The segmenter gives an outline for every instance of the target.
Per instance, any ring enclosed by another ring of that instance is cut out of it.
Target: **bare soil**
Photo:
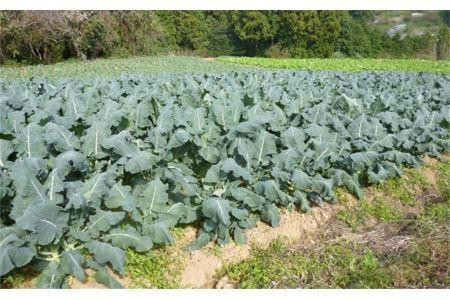
[[[255,244],[260,247],[267,247],[271,242],[280,237],[284,238],[288,244],[300,243],[302,240],[309,243],[314,241],[308,239],[309,233],[320,230],[326,223],[330,219],[335,216],[342,207],[341,205],[327,205],[323,208],[315,207],[311,214],[303,214],[297,211],[290,212],[286,211],[282,212],[280,225],[274,228],[264,223],[260,222],[256,228],[246,231],[247,240],[247,244],[243,245],[238,245],[234,243],[230,243],[220,248],[219,255],[210,250],[211,245],[203,249],[191,252],[186,258],[184,265],[184,270],[181,275],[181,286],[197,288],[214,288],[217,284],[220,288],[223,284],[218,284],[218,280],[215,276],[217,270],[221,268],[224,264],[235,263],[248,258],[250,254],[251,244]],[[196,238],[193,234],[191,238]]]

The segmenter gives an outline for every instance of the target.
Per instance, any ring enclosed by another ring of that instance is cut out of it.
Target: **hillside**
[[[402,38],[407,35],[412,36],[420,36],[427,33],[434,35],[444,23],[439,11],[377,11],[368,23],[392,36],[399,33]]]

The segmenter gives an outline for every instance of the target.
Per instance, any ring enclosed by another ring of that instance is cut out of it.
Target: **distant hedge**
[[[317,57],[389,57],[396,58],[423,57],[445,59],[449,57],[449,28],[444,26],[437,36],[427,35],[401,38],[397,36],[391,37],[368,25],[373,13],[364,11],[1,11],[0,16],[0,63],[51,63],[71,58],[86,59],[101,57],[123,57],[139,55],[174,54],[191,54],[207,56],[255,56],[308,58]]]

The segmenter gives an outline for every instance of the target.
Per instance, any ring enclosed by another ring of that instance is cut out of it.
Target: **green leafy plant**
[[[276,227],[280,221],[279,207],[298,208],[306,212],[313,206],[336,202],[335,188],[341,186],[359,198],[363,197],[362,184],[383,182],[402,173],[400,167],[420,165],[420,155],[438,156],[449,149],[446,102],[450,95],[449,81],[446,76],[433,74],[393,73],[277,72],[259,70],[239,72],[142,75],[130,75],[115,79],[99,77],[94,80],[62,79],[55,81],[39,78],[22,81],[0,81],[0,192],[1,197],[0,252],[0,276],[29,264],[36,264],[41,270],[36,287],[49,288],[66,287],[68,275],[84,281],[86,268],[95,269],[97,281],[116,288],[120,284],[107,272],[109,267],[123,277],[128,249],[145,253],[155,247],[173,243],[172,229],[178,225],[198,224],[197,239],[185,248],[189,250],[198,249],[212,241],[222,245],[234,239],[238,243],[246,243],[245,230],[254,227],[259,220]],[[378,218],[389,222],[395,220],[395,214],[380,201],[366,208]]]

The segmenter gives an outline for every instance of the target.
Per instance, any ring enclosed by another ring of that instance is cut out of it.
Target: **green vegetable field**
[[[244,67],[234,64],[215,62],[196,57],[164,56],[159,57],[139,57],[108,59],[99,59],[88,61],[71,61],[63,62],[51,65],[32,65],[17,67],[0,67],[0,79],[27,79],[33,77],[46,77],[53,80],[64,78],[78,78],[82,79],[95,78],[99,76],[115,78],[122,75],[139,74],[172,73],[199,72],[218,72],[252,68],[250,67]]]
[[[220,57],[215,60],[222,62],[226,62],[249,66],[253,66],[260,67],[278,69],[278,68],[285,69],[312,70],[332,70],[353,72],[366,71],[398,71],[421,72],[426,72],[450,74],[450,60],[437,61],[414,59],[354,59],[350,58],[340,59],[319,59],[315,58],[307,59],[281,59],[254,57]]]
[[[110,287],[119,287],[116,276],[126,276],[127,252],[147,253],[176,242],[174,231],[179,227],[194,226],[197,239],[183,247],[185,251],[195,251],[209,244],[247,243],[246,231],[263,222],[273,227],[280,224],[280,209],[308,213],[313,208],[338,202],[338,189],[345,189],[363,202],[365,187],[381,184],[403,174],[403,168],[423,166],[423,156],[446,159],[441,155],[450,151],[450,87],[449,62],[357,60],[283,60],[248,58],[218,58],[219,62],[191,57],[164,57],[104,60],[33,67],[0,68],[0,277],[27,267],[37,270],[36,288],[68,288],[68,278],[87,280],[87,270],[95,270],[95,281]],[[233,269],[236,279],[243,275]]]

